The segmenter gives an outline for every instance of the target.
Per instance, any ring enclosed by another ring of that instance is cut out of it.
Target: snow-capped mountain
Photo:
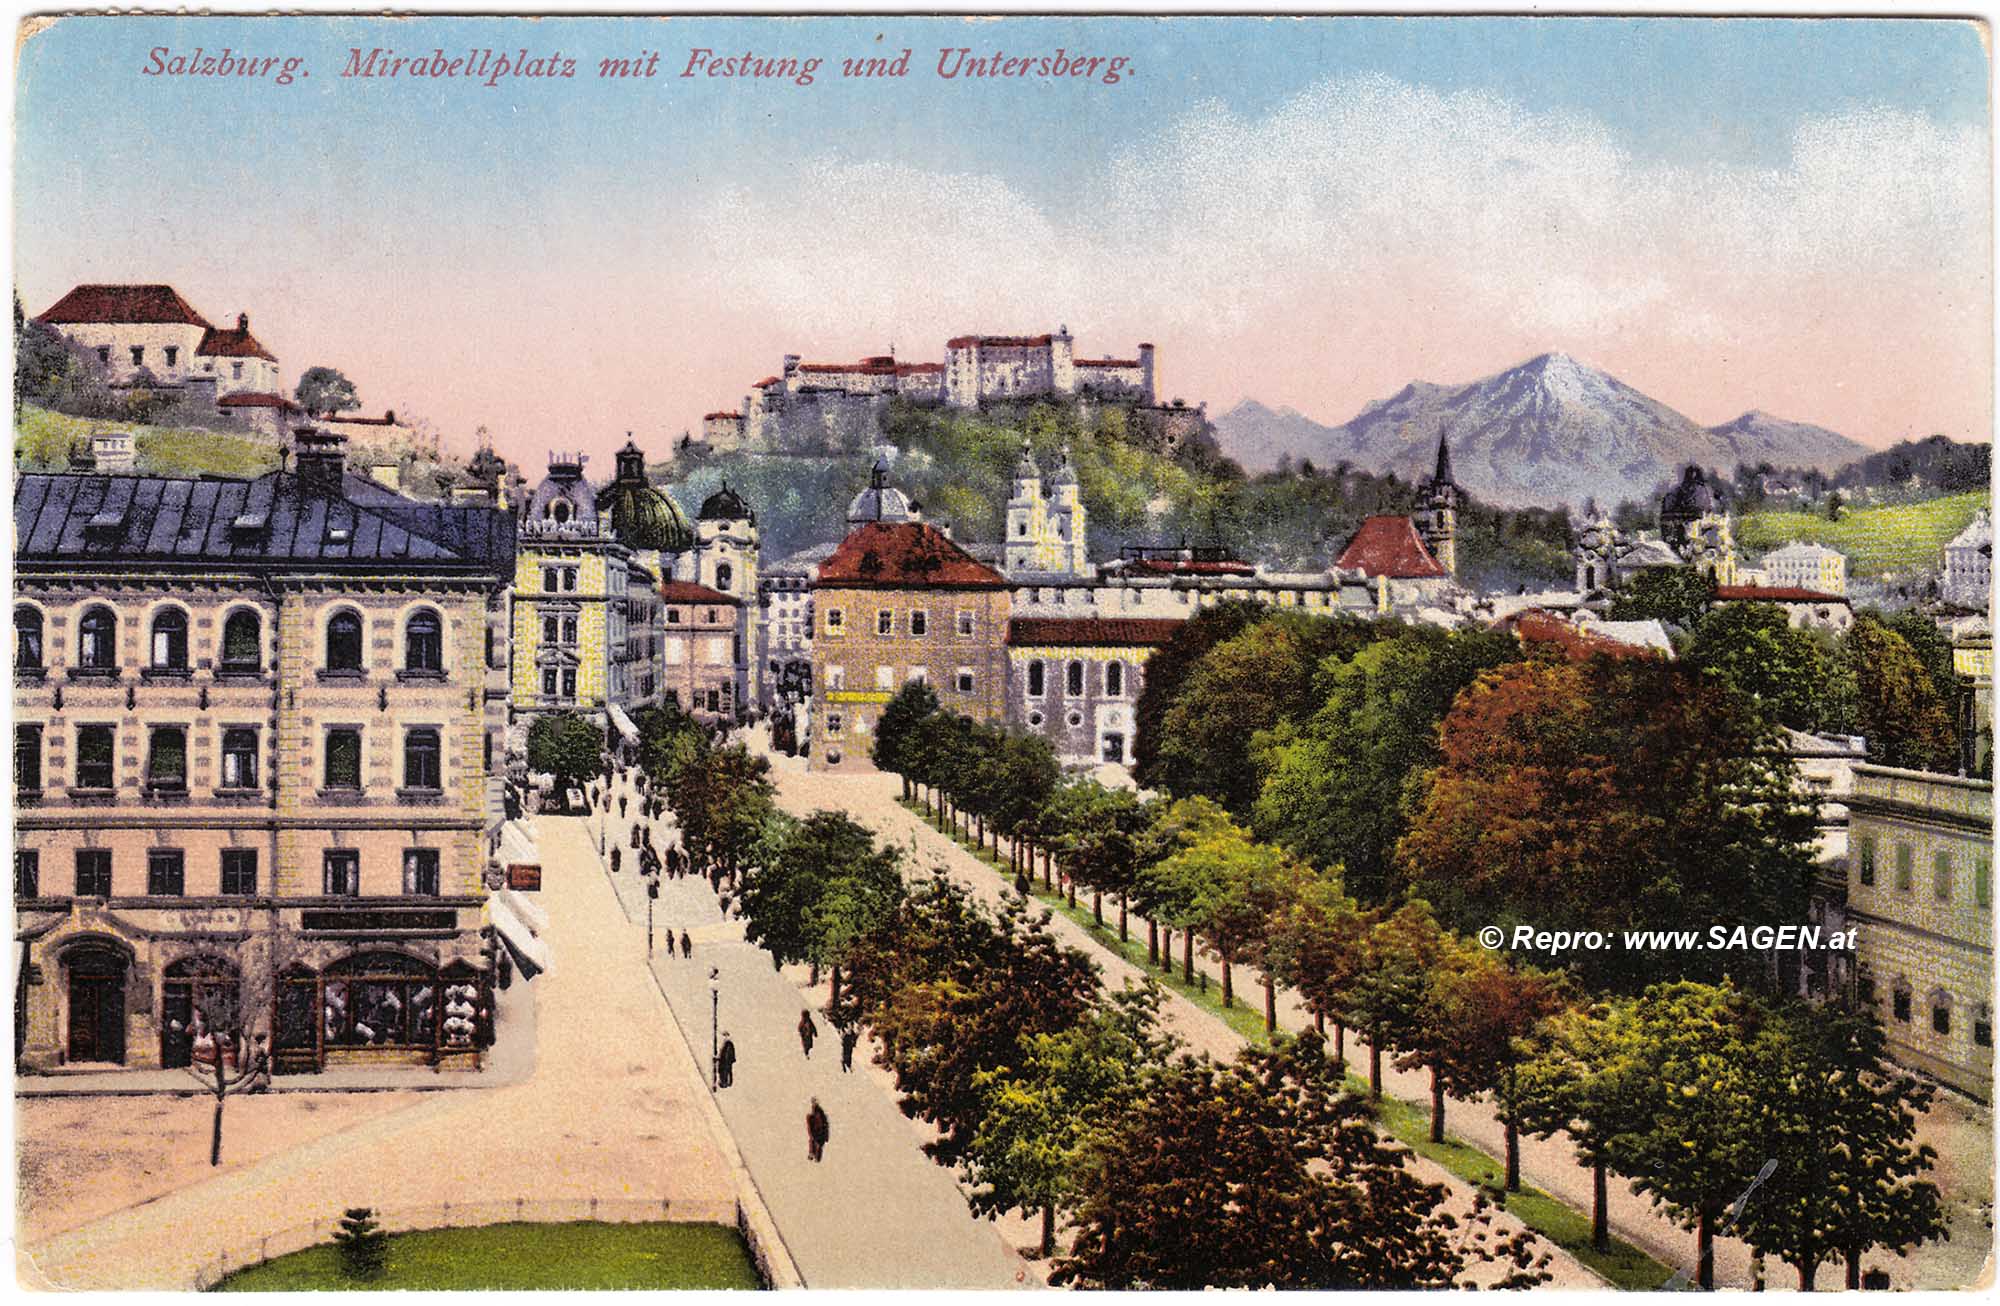
[[[1414,382],[1388,398],[1372,402],[1341,427],[1326,427],[1289,410],[1279,413],[1246,401],[1215,422],[1224,451],[1252,466],[1268,466],[1284,451],[1327,467],[1345,459],[1357,468],[1415,478],[1431,469],[1440,437],[1450,439],[1456,479],[1484,502],[1506,506],[1581,504],[1590,497],[1607,507],[1624,498],[1643,499],[1688,462],[1728,470],[1741,461],[1834,468],[1865,452],[1862,446],[1832,431],[1751,411],[1723,426],[1708,429],[1609,375],[1560,353],[1551,353],[1460,387]]]

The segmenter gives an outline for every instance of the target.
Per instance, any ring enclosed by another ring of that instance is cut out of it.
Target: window
[[[1912,996],[1907,988],[1899,986],[1893,993],[1892,1006],[1894,1017],[1898,1022],[1908,1024],[1911,1018]]]
[[[578,573],[576,568],[563,568],[563,589],[568,592],[573,592],[577,589]]]
[[[829,608],[826,613],[826,632],[830,635],[838,635],[844,633],[844,613],[842,609],[836,608]]]
[[[1936,899],[1941,902],[1949,902],[1952,894],[1953,869],[1950,851],[1940,850],[1934,854],[1934,890]]]
[[[437,673],[442,671],[442,623],[438,613],[429,609],[422,609],[412,614],[407,622],[405,634],[405,665],[407,670],[415,672]]]
[[[683,619],[683,613],[681,609],[669,607],[666,611],[666,624],[681,624]]]
[[[351,610],[342,610],[333,615],[327,624],[325,665],[327,670],[341,672],[360,672],[363,666],[363,624],[359,614]]]
[[[909,614],[910,632],[912,636],[921,637],[927,635],[928,620],[926,610],[914,610]]]
[[[1933,1031],[1940,1035],[1949,1036],[1951,1027],[1950,995],[1940,994],[1932,998],[1931,1021]]]
[[[1992,1044],[1992,1028],[1990,1008],[1987,1004],[1981,1004],[1975,1008],[1973,1023],[1973,1040],[1977,1046],[1990,1048]]]
[[[110,346],[99,346],[96,350],[98,360],[101,364],[108,365],[110,356]]]
[[[826,688],[830,691],[839,691],[845,689],[844,672],[844,666],[836,664],[825,667],[825,676]]]
[[[1869,835],[1859,840],[1858,861],[1859,883],[1864,886],[1872,886],[1875,881],[1876,853],[1876,839]]]
[[[955,684],[958,692],[963,693],[970,693],[974,691],[975,683],[975,672],[970,668],[957,668]]]
[[[887,609],[879,609],[877,615],[877,634],[883,636],[887,636],[893,634],[894,618],[894,611]]]
[[[877,665],[875,673],[875,688],[879,691],[887,691],[894,689],[894,682],[895,668],[891,665]]]
[[[129,349],[132,365],[136,367],[143,366],[144,346],[131,346]]]
[[[434,728],[410,729],[406,734],[404,752],[404,786],[410,789],[441,790],[441,752],[439,731]]]
[[[1874,979],[1870,976],[1864,975],[1857,978],[1857,1000],[1864,1009],[1872,1011],[1877,1001]]]
[[[578,640],[578,623],[576,617],[564,617],[561,623],[561,637],[560,642],[566,645],[575,645]]]
[[[163,348],[166,365],[171,368],[177,365],[178,347],[174,346],[167,346]]]
[[[224,626],[221,666],[224,671],[257,671],[261,665],[261,620],[256,612],[240,609],[228,616]]]
[[[235,361],[232,365],[232,379],[240,380],[243,375],[243,364]]]
[[[328,730],[325,741],[324,788],[358,790],[361,786],[361,732],[357,729],[344,728]]]
[[[185,892],[184,857],[182,850],[154,849],[148,852],[147,895],[152,896],[183,896]]]
[[[411,849],[405,851],[403,864],[404,894],[415,896],[438,896],[440,883],[439,866],[439,852],[434,849]]]
[[[1910,845],[1899,843],[1896,847],[1896,879],[1895,888],[1901,892],[1909,892],[1913,891],[1914,867],[1914,851]]]
[[[827,716],[827,734],[834,736],[840,735],[844,728],[843,714],[836,712],[830,712]]]
[[[21,724],[16,727],[15,760],[15,781],[18,791],[36,792],[42,789],[42,729],[41,725]]]
[[[1122,697],[1124,692],[1124,668],[1122,662],[1113,661],[1106,664],[1104,671],[1106,696],[1111,697]]]
[[[490,773],[493,766],[494,738],[490,732],[482,735],[482,766],[485,771]],[[648,677],[647,694],[651,693],[650,677]]]
[[[1108,733],[1103,737],[1102,750],[1102,760],[1108,763],[1121,763],[1124,759],[1124,736],[1118,733]]]
[[[554,616],[544,617],[543,626],[543,638],[545,642],[553,644],[560,642],[560,623],[558,618]]]
[[[553,668],[545,668],[542,673],[542,692],[544,696],[552,698],[556,695],[558,687],[558,672]]]
[[[359,896],[359,851],[347,849],[329,849],[323,853],[323,892],[324,896],[349,897]]]
[[[154,727],[150,733],[146,778],[147,785],[156,789],[184,789],[186,785],[186,733],[184,727]]]
[[[1044,662],[1038,659],[1027,663],[1027,697],[1040,698],[1045,694],[1046,671]]]
[[[728,592],[732,589],[733,575],[733,569],[731,564],[725,562],[718,564],[715,574],[715,588],[724,592]]]
[[[107,670],[116,667],[116,618],[110,609],[100,606],[89,609],[83,616],[79,624],[78,660],[81,667],[93,670]]]
[[[75,857],[76,896],[105,898],[111,895],[112,875],[111,851],[107,849],[77,849]]]
[[[84,725],[78,727],[75,769],[75,788],[111,790],[115,783],[115,729],[108,725]]]
[[[1991,901],[1991,866],[1989,857],[1983,855],[1975,858],[1974,894],[1975,904],[1980,907],[1988,907]]]
[[[547,592],[555,592],[561,588],[561,576],[560,569],[555,567],[543,567],[542,572],[542,589]]]
[[[253,896],[257,891],[257,853],[255,849],[223,849],[221,855],[220,893],[226,896]]]
[[[222,759],[221,786],[230,789],[255,789],[258,784],[258,738],[256,729],[238,727],[225,730],[222,739]]]
[[[974,613],[967,611],[959,611],[956,617],[956,626],[957,634],[962,637],[971,637],[974,633]]]
[[[154,617],[152,628],[151,664],[154,669],[183,671],[188,668],[187,613],[177,608],[166,608]]]
[[[1067,664],[1065,682],[1066,694],[1071,697],[1080,697],[1084,694],[1085,668],[1083,661],[1073,660]]]
[[[16,670],[38,671],[44,669],[43,632],[43,619],[41,611],[23,604],[15,609],[15,621],[17,638],[16,657]]]
[[[561,688],[560,693],[562,698],[574,698],[577,692],[577,671],[572,668],[566,668],[561,671]]]
[[[33,899],[39,897],[39,850],[17,849],[14,858],[14,892],[17,897]]]

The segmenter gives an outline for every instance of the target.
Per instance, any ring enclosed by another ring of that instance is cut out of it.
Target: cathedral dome
[[[1685,469],[1681,483],[1666,495],[1662,503],[1662,516],[1692,518],[1712,513],[1716,507],[1716,498],[1700,466],[1690,465]]]
[[[870,485],[851,501],[847,516],[850,526],[867,522],[910,522],[918,519],[914,506],[903,492],[887,485],[887,466],[879,460],[873,468]]]
[[[695,546],[695,535],[682,511],[667,494],[651,485],[645,477],[643,454],[631,440],[618,454],[618,475],[595,497],[596,510],[608,517],[617,540],[629,547],[671,553],[683,552]]]
[[[699,508],[698,519],[703,521],[718,520],[745,520],[754,524],[754,514],[741,497],[731,490],[725,480],[720,490],[706,498]]]

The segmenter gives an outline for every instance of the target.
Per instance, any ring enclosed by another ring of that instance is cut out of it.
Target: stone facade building
[[[1008,720],[1048,739],[1063,765],[1130,764],[1136,737],[1136,706],[1143,684],[1145,663],[1154,651],[1169,641],[1181,623],[1171,619],[1014,617],[1008,625]]]
[[[728,697],[732,712],[751,709],[764,698],[762,667],[754,655],[761,642],[762,607],[756,600],[759,593],[759,536],[755,512],[725,482],[718,491],[703,501],[696,516],[696,551],[674,571],[675,577],[726,595],[734,624],[732,687]]]
[[[893,694],[912,679],[930,684],[944,709],[990,723],[1004,719],[1006,699],[1006,638],[1009,613],[1008,582],[996,571],[976,561],[935,526],[917,519],[905,495],[887,484],[886,468],[877,463],[870,484],[849,507],[850,533],[818,569],[814,606],[809,766],[813,769],[869,770],[874,726]]]
[[[1981,509],[1970,524],[1944,548],[1940,586],[1942,596],[1947,603],[1981,614],[1987,613],[1991,604],[1991,561],[1993,533],[1987,510]]]
[[[663,700],[707,723],[733,724],[742,706],[744,650],[740,611],[744,604],[739,598],[691,581],[671,580],[661,585],[658,594],[663,606],[662,649]]]
[[[1845,802],[1850,816],[1846,919],[1857,929],[1856,1000],[1878,1011],[1896,1059],[1982,1101],[1991,1101],[1993,1081],[1992,993],[1994,920],[1991,886],[1993,816],[1992,782],[1863,764],[1853,767],[1853,787]]]
[[[82,1064],[171,1067],[216,1054],[214,1036],[239,1028],[268,1036],[279,1071],[382,1062],[475,1066],[489,1030],[491,961],[481,937],[495,824],[493,784],[505,714],[508,582],[515,548],[513,521],[488,506],[415,503],[345,472],[339,440],[301,432],[296,469],[244,480],[58,474],[21,476],[16,491],[16,785],[17,1061],[35,1070]]]
[[[823,544],[799,551],[762,568],[758,574],[760,707],[768,711],[799,704],[811,691],[811,668],[813,617],[813,593],[819,565],[837,548],[837,544]]]

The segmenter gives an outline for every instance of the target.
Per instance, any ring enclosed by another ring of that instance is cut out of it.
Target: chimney
[[[311,428],[300,428],[293,437],[297,460],[297,477],[301,487],[307,491],[337,496],[341,494],[344,471],[345,436]]]
[[[247,313],[240,312],[238,319],[238,331],[247,333],[248,329],[249,321]]]
[[[393,409],[388,409],[385,414],[386,422],[392,426],[396,424],[396,416]]]

